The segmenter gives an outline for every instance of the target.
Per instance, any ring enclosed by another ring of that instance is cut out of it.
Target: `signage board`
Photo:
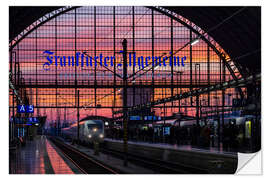
[[[139,116],[130,116],[130,120],[141,120],[141,117]]]
[[[20,113],[34,113],[34,106],[32,105],[18,105],[17,108],[17,112]]]

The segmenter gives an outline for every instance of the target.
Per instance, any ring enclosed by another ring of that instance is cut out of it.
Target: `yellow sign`
[[[245,136],[246,138],[250,138],[251,136],[251,121],[246,121],[245,124]]]

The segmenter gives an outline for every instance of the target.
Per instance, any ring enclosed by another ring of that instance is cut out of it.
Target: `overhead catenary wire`
[[[202,33],[203,34],[197,36],[197,37],[192,39],[180,48],[170,55],[172,56],[184,49],[187,45],[191,44],[194,40],[199,39],[204,35],[207,34],[212,31],[216,29],[236,15],[243,11],[246,7],[244,7],[240,9],[235,12],[231,15],[226,18],[219,23],[214,26],[213,26],[206,31]],[[140,76],[143,75],[148,72],[154,68],[155,68],[156,65],[149,67],[151,68],[145,71],[144,70],[145,68],[150,66],[151,65],[153,64],[151,63],[149,63],[149,65],[144,67],[128,77],[129,78],[134,77],[132,76],[136,76],[137,73],[141,71],[144,71]],[[162,55],[161,57],[162,57],[166,55]],[[164,62],[164,61],[165,60],[161,61]]]

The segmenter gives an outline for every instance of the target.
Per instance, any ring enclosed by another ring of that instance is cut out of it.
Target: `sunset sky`
[[[145,7],[134,7],[134,41],[133,43],[132,12],[132,7],[115,7],[115,22],[113,20],[113,7],[96,7],[96,20],[95,22],[94,7],[81,7],[76,9],[76,22],[75,19],[75,10],[69,11],[52,19],[39,27],[28,35],[14,47],[14,51],[20,64],[20,69],[23,77],[26,84],[37,84],[41,85],[48,84],[55,85],[56,78],[60,85],[74,84],[75,76],[75,71],[77,71],[77,78],[78,84],[89,83],[94,84],[94,67],[71,67],[67,66],[63,67],[52,65],[48,71],[43,70],[43,65],[46,61],[46,56],[43,52],[48,50],[53,52],[58,56],[75,56],[75,52],[85,52],[90,56],[94,56],[102,53],[103,56],[116,56],[116,63],[122,62],[122,54],[117,53],[122,49],[122,42],[125,37],[128,43],[127,46],[128,52],[136,52],[136,56],[160,56],[164,55],[168,56],[172,50],[174,52],[187,44],[190,40],[190,30],[178,22],[158,12],[154,11],[154,35],[153,43],[152,40],[152,10]],[[32,104],[40,106],[56,106],[55,96],[57,90],[57,106],[75,106],[75,93],[74,89],[66,89],[40,88],[38,89],[27,89]],[[201,38],[198,43],[192,46],[192,64],[193,84],[199,81],[202,85],[207,83],[207,45]],[[180,57],[187,56],[186,65],[173,68],[174,73],[173,82],[178,85],[181,78],[181,84],[190,85],[190,44],[174,55]],[[211,48],[209,53],[210,65],[210,81],[212,85],[220,82],[220,59]],[[171,66],[162,67],[155,68],[155,84],[171,84]],[[97,104],[110,107],[114,102],[113,89],[97,89]],[[97,70],[97,85],[113,85],[113,73],[98,65]],[[80,106],[94,106],[94,89],[80,89]],[[80,118],[95,114],[112,117],[112,108],[100,108],[96,109],[90,108],[80,110]],[[40,115],[47,115],[48,121],[56,121],[58,114],[63,121],[65,109],[63,108],[58,110],[49,108],[44,108],[39,110]],[[141,77],[136,76],[134,83],[130,78],[129,84],[138,84],[141,82],[145,85],[151,85],[152,75],[152,71],[149,71]],[[165,89],[156,88],[154,98],[155,100],[166,97],[171,96],[171,92],[170,88]],[[76,120],[76,109],[67,107],[66,112],[68,121]],[[122,106],[121,89],[117,89],[115,105]],[[166,115],[170,115],[174,112],[178,112],[178,108],[172,109],[168,107]],[[195,108],[189,108],[188,115],[195,115]],[[128,73],[130,76],[133,72],[133,67],[128,67]],[[226,80],[232,79],[226,68]],[[116,84],[122,84],[122,80],[116,76]],[[190,104],[190,99],[182,100],[183,104]],[[226,103],[230,103],[233,97],[226,97]],[[157,107],[156,114],[161,116],[161,109]],[[173,42],[171,42],[171,24],[173,24],[172,34],[173,38]],[[173,94],[180,93],[180,89],[175,89]],[[203,95],[199,99],[207,99],[207,95]],[[117,69],[117,73],[122,75],[121,69]],[[227,89],[228,92],[235,93],[233,89]],[[106,67],[113,71],[114,67],[108,66]],[[190,90],[187,88],[183,88],[182,92]],[[12,104],[12,96],[10,96],[10,107]],[[196,34],[192,33],[192,38],[196,38]],[[38,98],[36,102],[36,91],[38,91]],[[155,48],[152,53],[152,42]],[[37,109],[33,115],[37,117]],[[221,52],[225,52],[217,45]],[[219,97],[222,92],[217,92]],[[215,106],[215,101],[210,103]],[[136,66],[135,72],[139,70]],[[148,66],[146,70],[153,66]],[[186,108],[182,108],[183,113]],[[96,28],[93,26],[96,22]],[[115,24],[115,30],[113,26]]]

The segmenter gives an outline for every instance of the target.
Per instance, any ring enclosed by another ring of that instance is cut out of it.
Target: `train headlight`
[[[87,136],[90,138],[93,136],[90,134]]]
[[[99,137],[102,138],[105,136],[102,134],[100,134]]]
[[[93,131],[96,132],[97,130],[97,128],[94,128]]]

